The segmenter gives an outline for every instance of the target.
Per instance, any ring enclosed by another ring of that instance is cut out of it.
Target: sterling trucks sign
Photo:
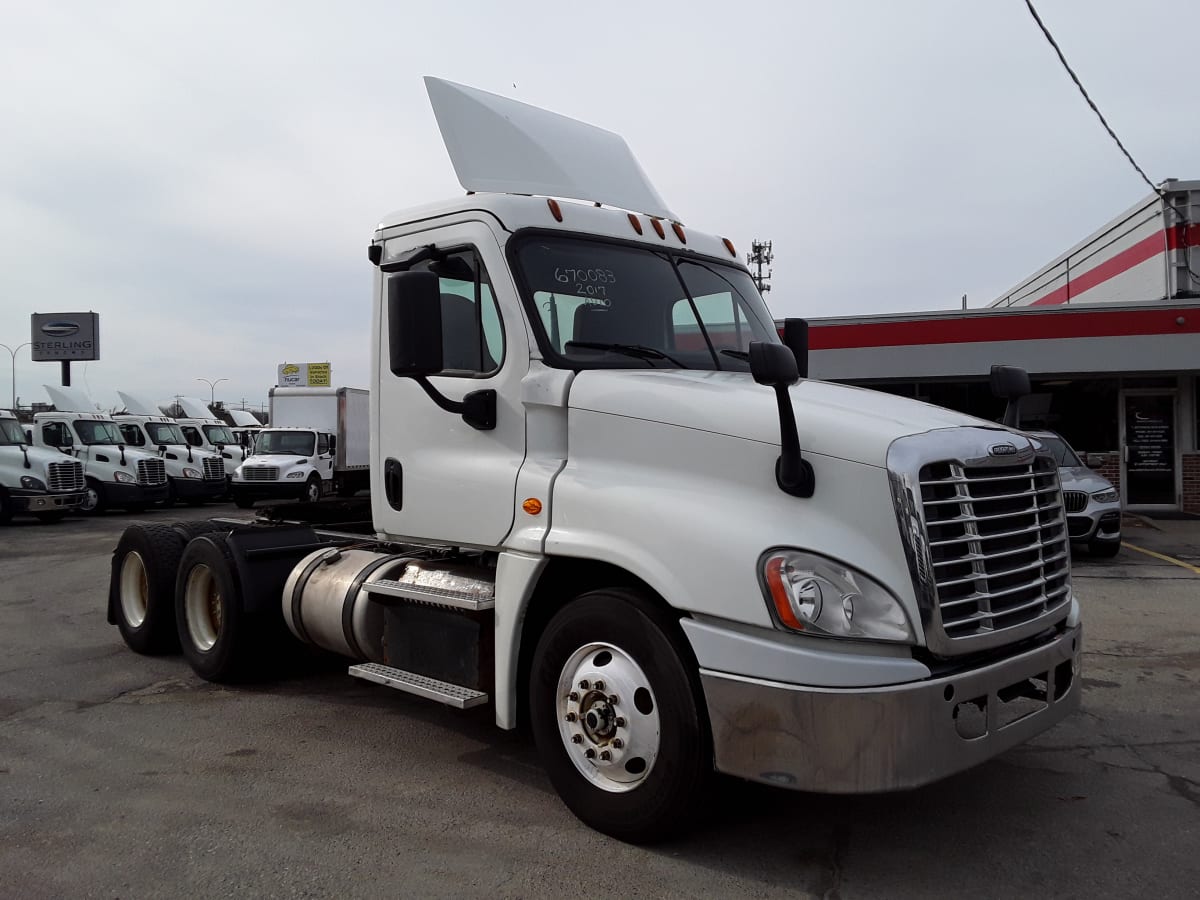
[[[69,361],[73,360],[90,361],[99,359],[98,344],[98,314],[90,312],[31,314],[31,361]]]
[[[278,366],[277,377],[277,386],[286,387],[326,387],[331,386],[331,363],[285,363]]]

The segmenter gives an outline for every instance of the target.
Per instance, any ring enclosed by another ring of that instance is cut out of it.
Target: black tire
[[[253,653],[262,649],[256,645],[253,620],[244,612],[240,582],[224,535],[210,534],[193,538],[184,549],[175,584],[175,605],[177,632],[183,655],[197,675],[210,682],[226,683],[244,680],[250,673]]]
[[[90,515],[96,515],[104,513],[107,509],[107,504],[102,486],[97,480],[89,478],[86,482],[84,502],[77,508],[80,512]]]
[[[320,501],[322,494],[322,485],[321,480],[318,475],[313,474],[306,482],[300,500],[304,503],[314,503]]]
[[[1121,545],[1120,540],[1112,541],[1098,541],[1094,540],[1089,543],[1089,551],[1091,555],[1102,558],[1113,558],[1119,553]]]
[[[66,511],[50,511],[34,513],[34,516],[43,523],[48,524],[61,522],[66,516]]]
[[[172,527],[183,537],[185,543],[193,538],[206,534],[229,531],[229,526],[214,522],[210,520],[198,520],[200,521],[179,522],[173,523]]]
[[[5,490],[0,487],[0,525],[6,524],[12,520],[14,513],[13,503]]]
[[[239,496],[235,496],[234,501],[237,508],[242,509],[251,509],[254,505],[254,499],[247,497]]]
[[[586,592],[555,614],[540,637],[532,661],[529,686],[530,722],[540,757],[554,787],[570,810],[585,824],[612,837],[634,843],[656,842],[686,829],[693,821],[691,813],[712,770],[711,738],[700,687],[683,638],[672,618],[637,590],[612,588]],[[657,735],[652,742],[656,755],[649,764],[640,756],[605,764],[596,761],[608,747],[626,755],[645,745],[650,713],[657,716]],[[574,679],[579,659],[584,671],[591,666],[620,680],[601,687],[597,706],[588,703],[598,692],[584,690]],[[599,738],[582,723],[598,710],[608,717],[610,733]],[[597,784],[639,778],[621,790],[607,790]],[[630,697],[620,694],[640,678],[646,680]],[[637,670],[634,680],[621,676],[631,660]],[[620,683],[615,704],[602,695]],[[613,741],[624,733],[629,735],[621,744]],[[578,706],[578,719],[570,719],[571,711]],[[645,689],[653,703],[643,703]],[[617,658],[607,650],[617,650],[623,657]],[[643,715],[640,735],[637,715]],[[583,754],[596,753],[589,762]],[[559,697],[569,687],[570,695]],[[560,726],[565,721],[580,723]]]
[[[134,525],[125,529],[113,554],[110,581],[110,621],[115,621],[125,643],[138,654],[155,655],[179,651],[175,617],[175,576],[186,541],[185,537],[168,525]]]

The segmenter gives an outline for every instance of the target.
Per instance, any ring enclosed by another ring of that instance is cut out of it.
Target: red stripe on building
[[[811,350],[824,350],[897,346],[1145,335],[1200,333],[1200,307],[1109,311],[1070,311],[1034,314],[1004,313],[902,321],[823,325],[815,322],[810,323],[809,346]],[[1181,317],[1184,325],[1176,324]]]

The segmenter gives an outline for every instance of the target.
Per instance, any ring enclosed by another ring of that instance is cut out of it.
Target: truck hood
[[[755,383],[749,373],[675,370],[585,370],[576,376],[570,390],[568,408],[671,425],[776,445],[781,441],[775,390]],[[888,448],[898,437],[956,426],[987,427],[1006,432],[1001,426],[943,408],[881,392],[805,379],[789,388],[803,451],[884,467]]]

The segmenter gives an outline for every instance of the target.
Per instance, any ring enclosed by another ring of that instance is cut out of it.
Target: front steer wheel
[[[553,785],[571,811],[588,826],[619,839],[641,844],[664,839],[686,828],[712,768],[711,740],[697,680],[685,664],[686,646],[674,620],[639,591],[617,588],[586,592],[553,616],[536,646],[530,676],[530,720],[537,749]]]

